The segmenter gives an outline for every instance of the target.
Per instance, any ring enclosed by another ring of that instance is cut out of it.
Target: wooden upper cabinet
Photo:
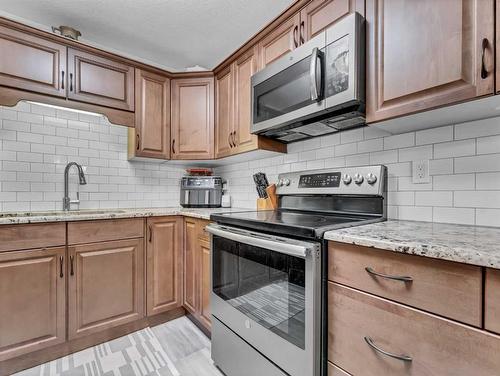
[[[212,159],[214,155],[214,77],[202,77],[200,78],[193,78],[175,79],[171,81],[171,151],[172,159]]]
[[[13,29],[2,26],[0,26],[0,85],[45,94],[63,97],[67,96],[64,83],[66,71],[66,46],[55,42]]]
[[[129,142],[132,147],[132,151],[128,153],[138,157],[144,157],[164,159],[170,159],[170,81],[167,77],[156,74],[140,69],[136,69],[135,74],[135,135],[130,136]]]
[[[120,62],[82,51],[71,48],[68,48],[68,98],[70,99],[123,110],[134,111],[134,67]]]
[[[367,28],[367,122],[374,122],[472,98],[493,93],[494,87],[493,49],[494,27],[494,0],[449,0],[445,1],[425,0],[400,0],[396,1],[382,0],[367,0],[366,12]],[[485,41],[484,60],[482,59],[483,41]]]
[[[300,45],[300,13],[295,14],[266,35],[259,43],[259,55],[260,57],[259,70],[296,48]]]
[[[30,352],[64,342],[66,334],[66,272],[65,247],[23,251],[4,252],[0,254],[0,362]]]
[[[351,13],[357,12],[364,16],[364,12],[365,0],[312,0],[300,11],[300,36],[302,41],[307,41],[309,40],[334,23],[345,16]]]
[[[233,104],[233,77],[232,66],[230,65],[216,76],[216,135],[215,139],[216,157],[218,158],[230,155],[235,145],[234,141]]]
[[[80,245],[69,247],[69,258],[68,278],[69,284],[68,301],[68,332],[69,340],[134,321],[144,316],[144,267],[143,238]]]
[[[257,70],[258,61],[257,60],[257,48],[251,48],[233,63],[234,70],[234,137],[236,144],[236,152],[243,152],[257,148],[258,136],[251,134],[251,124],[252,118],[251,113],[252,109],[251,86],[251,77]]]
[[[147,222],[148,228],[148,236],[146,245],[147,255],[147,263],[146,267],[147,273],[147,316],[168,311],[175,308],[182,306],[183,264],[183,221],[182,217],[168,217],[160,218],[148,218]]]

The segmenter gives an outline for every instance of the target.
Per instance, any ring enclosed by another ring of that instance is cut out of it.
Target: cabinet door
[[[263,38],[259,44],[259,49],[260,63],[259,70],[276,60],[282,56],[298,47],[300,43],[299,29],[300,19],[300,14],[298,13],[285,21]]]
[[[123,110],[134,111],[134,67],[96,55],[81,51],[72,48],[68,48],[68,98],[70,99]]]
[[[172,84],[171,135],[172,139],[171,143],[172,159],[213,159],[214,151],[214,80],[212,76],[207,78],[193,78],[172,80]]]
[[[185,227],[184,232],[185,236],[184,251],[184,306],[190,313],[195,314],[198,309],[198,299],[197,295],[198,287],[198,262],[197,251],[198,237],[199,233],[196,220],[191,218],[185,217]]]
[[[170,155],[170,81],[167,77],[152,73],[144,70],[136,69],[135,74],[135,115],[136,121],[135,125],[136,137],[134,141],[135,149],[135,156],[165,159],[169,159]]]
[[[163,218],[148,218],[148,225],[147,256],[147,316],[167,311],[182,306],[182,253],[183,237],[182,218],[174,217],[167,217]]]
[[[238,153],[256,149],[258,140],[257,136],[250,133],[251,129],[251,101],[251,77],[257,70],[257,48],[252,48],[237,59],[234,65],[234,133],[237,147],[235,151]]]
[[[208,240],[199,239],[200,268],[200,320],[205,327],[210,331],[211,325],[211,311],[210,306],[211,284],[211,261],[210,244]]]
[[[217,159],[231,154],[232,150],[235,146],[234,139],[233,108],[233,83],[231,65],[230,65],[217,76],[216,81],[216,154]]]
[[[300,36],[302,41],[307,41],[309,40],[334,23],[346,15],[355,12],[357,12],[364,16],[365,0],[313,0],[301,10]]]
[[[46,94],[63,97],[66,96],[65,84],[66,60],[66,46],[22,32],[2,26],[0,26],[0,85]]]
[[[81,245],[69,248],[69,272],[68,315],[69,319],[68,336],[72,339],[94,333],[142,318],[144,313],[144,268],[143,238]]]
[[[4,360],[60,343],[65,342],[66,326],[66,302],[65,247],[23,251],[13,251],[0,254],[0,361]]]
[[[494,9],[493,0],[422,0],[418,1],[408,0],[391,1],[387,0],[367,0],[367,123],[399,116],[492,93],[494,84],[493,61]],[[484,70],[482,75],[482,60],[483,40],[487,40],[484,54]]]

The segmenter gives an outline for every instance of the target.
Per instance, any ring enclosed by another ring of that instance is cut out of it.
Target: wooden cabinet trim
[[[216,105],[215,112],[216,119],[215,124],[215,142],[216,158],[220,158],[231,155],[235,146],[234,133],[235,129],[234,124],[234,116],[233,111],[234,107],[233,66],[229,65],[217,74],[215,82],[215,101]]]

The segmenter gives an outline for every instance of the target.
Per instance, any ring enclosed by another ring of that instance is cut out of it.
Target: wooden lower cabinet
[[[182,306],[182,302],[183,280],[182,276],[183,268],[183,221],[182,217],[158,217],[154,218],[148,218],[147,223],[148,232],[146,246],[147,259],[146,264],[147,278],[146,299],[148,316],[168,311]]]
[[[328,288],[328,306],[329,314],[328,336],[329,342],[328,359],[352,375],[411,375],[468,376],[472,375],[495,376],[500,368],[500,337],[495,335],[396,303],[344,286],[330,282]],[[412,359],[402,360],[383,353],[383,351],[399,356],[403,355]]]
[[[500,334],[500,270],[488,269],[486,270],[485,293],[485,329],[495,332]]]
[[[192,218],[185,218],[185,232],[184,265],[184,306],[192,316],[209,331],[211,326],[210,307],[211,282],[210,271],[210,247],[208,234],[204,231],[204,227],[210,222]]]
[[[27,353],[64,342],[66,334],[66,270],[65,247],[52,248],[0,253],[0,362]]]
[[[143,238],[122,240],[73,246],[69,248],[68,290],[68,338],[73,339],[137,320],[144,316],[144,263]]]

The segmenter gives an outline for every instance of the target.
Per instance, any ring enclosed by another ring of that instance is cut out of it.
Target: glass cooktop
[[[289,235],[301,237],[314,238],[322,237],[323,233],[326,231],[344,227],[348,227],[361,224],[361,222],[375,219],[372,217],[357,215],[327,214],[312,212],[288,210],[272,210],[268,211],[254,211],[225,213],[213,214],[210,219],[221,224],[225,224],[284,235]]]

